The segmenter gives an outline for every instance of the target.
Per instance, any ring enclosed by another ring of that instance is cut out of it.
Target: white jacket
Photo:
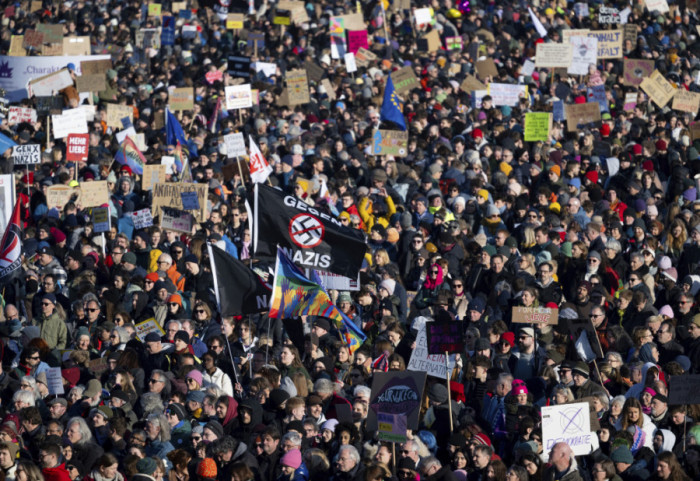
[[[205,386],[210,384],[214,384],[220,388],[229,396],[233,397],[233,386],[230,377],[219,368],[217,367],[212,376],[205,372],[202,373],[203,381]]]

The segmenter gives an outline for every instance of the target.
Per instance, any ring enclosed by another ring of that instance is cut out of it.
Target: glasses
[[[99,309],[95,308],[87,308],[86,310],[89,312],[95,312],[99,311]]]
[[[192,440],[196,442],[198,442],[202,440],[202,437],[200,436],[192,436]]]
[[[149,379],[149,383],[159,383],[164,381],[153,379]]]
[[[437,274],[440,272],[437,270],[432,270],[431,273],[433,274]]]
[[[53,304],[49,302],[42,302],[42,306],[52,306]]]
[[[591,314],[590,313],[589,318],[597,318],[602,317],[604,316],[600,315]]]
[[[196,309],[194,312],[197,314],[205,313],[205,310],[201,309]]]
[[[171,307],[178,306],[180,305],[177,303],[169,303],[170,308]]]
[[[169,263],[166,261],[162,261],[160,260],[156,263],[159,264],[165,264]]]
[[[460,288],[464,286],[461,284],[454,284],[452,285],[456,288]]]
[[[40,360],[40,356],[33,356],[28,358],[31,360]]]

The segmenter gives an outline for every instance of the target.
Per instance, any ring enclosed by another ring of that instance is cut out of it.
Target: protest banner
[[[492,97],[493,106],[509,106],[513,107],[517,106],[521,98],[527,98],[528,93],[528,89],[526,85],[521,85],[497,83],[490,83],[487,87],[488,94]]]
[[[348,47],[348,51],[351,53],[356,54],[359,49],[362,48],[369,49],[368,34],[367,30],[347,30]]]
[[[73,81],[67,68],[29,81],[29,87],[35,96],[51,96],[55,95],[60,91],[65,88],[73,85]]]
[[[127,213],[132,219],[132,221],[136,230],[143,229],[147,228],[153,225],[153,220],[150,209],[147,208]]]
[[[425,323],[428,354],[458,353],[464,351],[464,334],[462,322],[454,321],[437,320]]]
[[[447,368],[444,354],[429,354],[428,349],[426,330],[425,324],[418,332],[415,344],[415,348],[412,353],[407,368],[408,371],[414,371],[425,372],[427,375],[437,377],[445,381],[447,374]],[[455,362],[455,355],[449,355],[449,367],[450,371],[454,368]]]
[[[640,86],[645,93],[657,104],[659,108],[663,108],[673,97],[676,90],[671,83],[667,81],[661,73],[657,69],[648,77],[643,79]]]
[[[374,374],[373,379],[366,424],[367,431],[378,431],[387,440],[397,442],[390,434],[401,437],[401,430],[405,439],[405,428],[414,430],[418,429],[420,417],[420,408],[427,377],[424,372],[404,371],[400,373],[392,372],[378,372]],[[380,429],[380,425],[386,423],[395,424],[395,428],[404,428],[402,429]]]
[[[476,71],[479,77],[483,79],[487,77],[498,77],[498,70],[492,58],[488,58],[484,60],[479,60],[475,62]]]
[[[63,37],[63,55],[90,55],[91,51],[90,36],[74,37]]]
[[[54,185],[47,188],[47,206],[49,209],[56,208],[60,210],[64,207],[67,202],[72,201],[79,202],[80,193],[79,189],[63,185]]]
[[[109,203],[109,191],[107,181],[92,181],[88,182],[80,182],[81,198],[81,203],[82,207],[92,207],[101,206]]]
[[[192,110],[194,107],[194,87],[185,87],[183,88],[177,88],[172,90],[169,95],[169,107],[171,111],[179,111]]]
[[[243,109],[252,107],[252,99],[251,84],[244,84],[242,85],[228,86],[225,88],[226,104],[226,109],[229,110]]]
[[[622,28],[617,30],[598,30],[588,32],[587,36],[590,38],[597,38],[598,42],[597,47],[597,59],[610,59],[621,58],[623,53],[623,47],[622,43],[623,39],[623,32]]]
[[[471,92],[471,104],[472,108],[476,109],[480,109],[482,106],[482,98],[489,94],[487,90],[476,90]]]
[[[544,453],[549,453],[554,445],[560,442],[568,444],[573,451],[574,455],[586,455],[590,453],[595,433],[591,433],[589,404],[585,402],[568,404],[541,407],[542,419],[542,441]]]
[[[601,5],[598,14],[598,23],[603,24],[620,24],[621,22],[620,10],[616,8],[612,7],[606,7]]]
[[[61,395],[65,393],[64,389],[62,376],[62,372],[60,367],[51,367],[46,370],[46,378],[48,391],[50,395]]]
[[[623,78],[623,85],[630,86],[639,86],[645,77],[649,77],[654,71],[654,60],[632,59],[624,59],[623,64],[624,71]]]
[[[71,162],[82,161],[86,161],[89,153],[89,134],[70,134],[67,136],[66,147],[66,159]]]
[[[111,225],[111,220],[109,214],[109,207],[94,207],[92,210],[92,214],[93,232],[100,233],[109,232]]]
[[[234,158],[238,156],[246,156],[247,152],[244,139],[242,132],[236,132],[224,136],[224,140],[226,148],[227,158]]]
[[[287,84],[289,106],[302,105],[310,102],[310,95],[306,70],[302,69],[288,70],[285,77]]]
[[[460,86],[460,89],[468,93],[477,90],[487,90],[487,86],[480,81],[475,77],[471,75],[467,74],[467,75]]]
[[[512,323],[518,323],[556,325],[558,324],[558,309],[554,308],[534,307],[513,307],[512,316]]]
[[[35,109],[24,107],[10,107],[7,114],[8,124],[13,125],[24,122],[33,123],[37,122],[37,112]]]
[[[133,107],[126,105],[107,103],[107,111],[106,122],[108,127],[123,129],[122,119],[128,116],[130,120],[133,124]]]
[[[635,109],[637,102],[637,93],[635,92],[625,93],[625,97],[623,106],[623,110],[627,112],[633,111]]]
[[[539,68],[568,68],[572,60],[573,46],[569,43],[538,43],[536,49],[535,66]]]
[[[318,65],[312,62],[307,61],[303,65],[303,67],[306,71],[308,79],[309,79],[315,82],[320,82],[323,78],[325,74],[325,70]]]
[[[354,279],[327,271],[315,271],[323,287],[327,290],[332,289],[340,291],[360,291],[360,284],[359,275]]]
[[[552,114],[545,112],[530,112],[525,114],[524,133],[524,140],[527,142],[531,142],[540,141],[547,142],[549,138],[552,121]]]
[[[28,29],[24,31],[23,46],[26,49],[40,49],[43,44],[44,39],[43,33],[33,29]]]
[[[153,188],[152,214],[154,217],[160,215],[162,207],[168,207],[182,211],[182,203],[181,192],[193,190],[197,192],[200,205],[200,209],[192,214],[198,222],[204,222],[207,217],[207,203],[208,185],[195,183],[156,183]]]
[[[39,32],[43,34],[43,44],[53,44],[60,43],[62,46],[63,38],[63,25],[59,24],[51,24],[41,23],[36,25],[35,31]]]
[[[391,73],[391,78],[396,92],[400,95],[413,89],[420,86],[419,81],[414,72],[413,68],[409,65]]]
[[[669,382],[669,392],[668,397],[669,405],[674,405],[695,404],[700,403],[700,374],[685,374],[683,375],[679,375],[671,376]]]
[[[105,74],[84,74],[84,75],[76,77],[76,88],[78,92],[100,92],[106,90],[106,78]]]
[[[143,190],[152,190],[156,183],[166,183],[166,166],[161,164],[147,164],[143,166],[143,174],[141,177],[141,184]]]
[[[645,0],[646,8],[651,12],[657,12],[663,14],[669,12],[669,6],[667,0]]]
[[[604,357],[597,333],[590,319],[587,318],[583,319],[567,319],[569,331],[574,341],[579,356],[584,360],[588,362],[593,359]]]
[[[226,29],[231,30],[241,30],[244,28],[245,14],[229,13],[226,19]]]
[[[601,112],[609,112],[608,100],[604,85],[597,85],[587,88],[587,102],[595,102],[599,104]]]
[[[61,115],[51,115],[51,122],[53,130],[53,137],[56,139],[62,139],[73,133],[86,134],[88,133],[88,129],[86,115],[84,110],[78,108],[65,110]]]
[[[160,224],[161,228],[175,231],[187,234],[191,234],[194,221],[192,214],[182,210],[169,208],[164,206],[161,210],[161,215]]]
[[[568,40],[572,46],[572,53],[571,62],[566,73],[577,75],[587,75],[591,64],[595,65],[597,61],[598,41],[597,37],[577,36],[573,36]]]
[[[675,90],[672,107],[675,110],[686,112],[694,114],[697,113],[700,106],[700,94],[696,92],[692,92],[688,91],[683,88],[680,88]]]
[[[18,144],[13,147],[11,157],[14,165],[32,165],[41,163],[41,153],[39,144]]]
[[[372,155],[390,155],[400,157],[404,157],[408,155],[407,147],[408,147],[408,131],[397,131],[376,129],[373,134],[372,151]]]
[[[161,336],[163,336],[165,333],[154,317],[135,325],[137,339],[138,338],[141,342],[144,342],[147,335],[151,332],[155,332]]]
[[[577,104],[565,104],[565,113],[567,124],[567,130],[570,132],[574,132],[587,125],[600,122],[601,118],[600,108],[598,102],[589,102],[591,103]]]

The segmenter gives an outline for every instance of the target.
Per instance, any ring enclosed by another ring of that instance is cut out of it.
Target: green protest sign
[[[552,120],[551,113],[537,112],[533,112],[531,113],[526,113],[525,119],[524,140],[528,142],[542,141],[546,142],[548,139]]]

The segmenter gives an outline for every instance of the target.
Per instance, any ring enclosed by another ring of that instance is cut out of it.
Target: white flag
[[[249,137],[250,146],[249,144],[250,157],[249,164],[250,176],[253,183],[264,183],[272,172],[272,168],[262,154],[251,135]]]
[[[529,13],[532,21],[539,35],[543,38],[547,36],[547,32],[545,28],[537,16],[536,16],[531,7],[528,7]]]

